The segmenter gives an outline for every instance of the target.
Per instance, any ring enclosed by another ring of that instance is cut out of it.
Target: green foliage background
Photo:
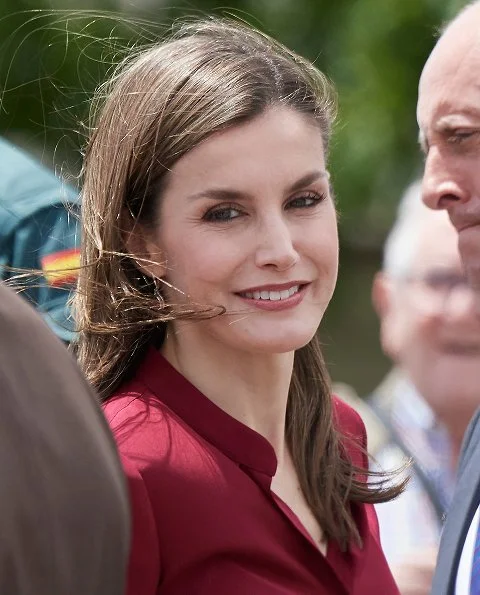
[[[441,25],[455,14],[466,2],[461,0],[247,0],[174,2],[157,0],[122,2],[111,0],[86,1],[3,0],[0,7],[0,99],[0,132],[35,151],[49,165],[74,173],[79,169],[84,126],[87,120],[89,100],[93,91],[123,54],[122,48],[152,42],[161,32],[161,24],[186,14],[233,14],[260,27],[293,49],[313,60],[336,84],[339,94],[339,117],[330,163],[341,217],[342,258],[339,285],[328,315],[324,335],[333,376],[353,383],[362,392],[371,389],[386,367],[378,347],[376,323],[369,304],[370,283],[374,270],[379,266],[381,245],[394,216],[395,206],[406,184],[421,173],[422,163],[418,149],[415,110],[419,75]],[[104,16],[98,11],[115,11],[123,17]]]

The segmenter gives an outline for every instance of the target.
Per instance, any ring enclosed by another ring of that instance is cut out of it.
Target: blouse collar
[[[235,419],[210,400],[168,362],[160,352],[153,345],[148,351],[138,371],[137,378],[163,403],[201,436],[235,462],[267,477],[269,484],[276,471],[277,461],[273,447],[262,435]]]

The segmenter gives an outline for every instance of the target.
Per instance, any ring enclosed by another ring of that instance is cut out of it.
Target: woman
[[[366,484],[365,430],[357,414],[330,394],[328,377],[315,334],[335,287],[338,260],[337,223],[325,160],[336,101],[326,78],[309,63],[263,34],[233,22],[210,20],[184,26],[172,39],[143,53],[124,66],[108,87],[85,158],[83,203],[84,244],[77,307],[81,333],[77,352],[86,375],[104,397],[106,414],[115,435],[130,486],[133,527],[128,593],[132,595],[169,594],[245,594],[398,593],[380,548],[373,503],[390,499],[402,489]]]

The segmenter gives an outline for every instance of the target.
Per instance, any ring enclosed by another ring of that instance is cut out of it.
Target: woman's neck
[[[215,340],[187,331],[177,335],[168,334],[162,347],[162,353],[167,360],[198,389],[214,403],[234,418],[264,436],[274,448],[280,465],[285,451],[285,420],[288,395],[293,368],[294,352],[275,354],[246,352],[231,349]]]

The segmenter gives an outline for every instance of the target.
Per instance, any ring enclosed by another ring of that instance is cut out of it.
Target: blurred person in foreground
[[[451,501],[455,480],[455,473],[464,433],[480,402],[480,320],[476,315],[474,294],[466,281],[457,247],[457,235],[446,213],[427,210],[421,199],[421,182],[409,187],[401,201],[396,221],[385,244],[383,270],[375,276],[373,288],[373,301],[381,322],[381,341],[383,350],[396,365],[372,396],[369,402],[387,430],[387,439],[375,455],[377,463],[385,470],[398,468],[407,456],[412,459],[411,480],[405,492],[397,499],[377,506],[382,545],[402,593],[414,594],[429,593],[444,515]]]
[[[77,219],[74,211],[78,206],[78,195],[65,183],[31,157],[4,139],[0,137],[0,280],[7,281],[11,279],[20,285],[24,297],[37,308],[51,329],[65,342],[70,342],[73,336],[73,326],[67,301],[70,296],[70,290],[76,280],[79,257],[79,243]],[[42,276],[33,275],[28,276],[28,271],[42,271]],[[22,280],[22,269],[26,277]]]
[[[424,202],[433,209],[446,209],[458,234],[458,247],[468,279],[477,295],[477,314],[480,315],[480,53],[480,2],[475,2],[467,7],[448,25],[431,54],[421,75],[417,111],[421,145],[425,154],[425,167],[422,190]],[[475,416],[466,434],[458,468],[457,488],[443,530],[432,592],[436,595],[450,594],[461,595],[480,593],[480,543],[479,520],[480,488],[480,411]]]
[[[88,386],[71,355],[28,304],[0,282],[0,528],[0,593],[7,595],[123,595],[129,540],[129,512],[124,480],[114,443],[95,396]]]

